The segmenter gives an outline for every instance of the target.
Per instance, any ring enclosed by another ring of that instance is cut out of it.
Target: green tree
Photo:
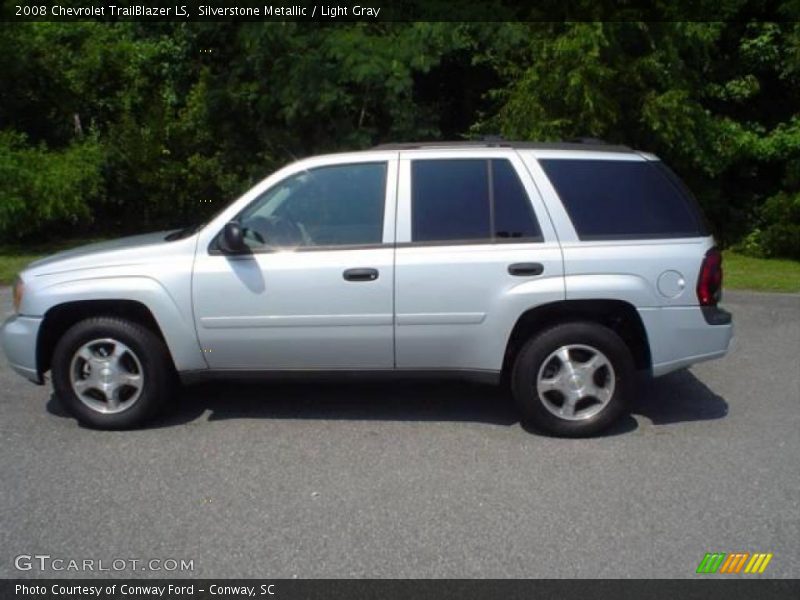
[[[560,23],[508,24],[508,37],[528,39],[524,47],[508,48],[504,54],[487,57],[502,75],[505,84],[491,92],[497,110],[477,122],[474,132],[499,131],[511,138],[552,140],[576,137],[594,137],[630,144],[656,153],[679,171],[697,193],[720,239],[729,244],[747,233],[757,213],[768,221],[776,211],[761,211],[764,201],[788,183],[784,175],[787,163],[797,157],[800,148],[797,23],[745,23],[615,22],[611,23]],[[787,254],[784,243],[775,253]]]
[[[323,152],[363,148],[379,142],[452,138],[501,133],[509,138],[548,140],[592,136],[655,152],[678,171],[697,194],[720,240],[760,255],[798,256],[797,212],[800,121],[800,26],[797,21],[759,22],[760,4],[742,0],[726,0],[719,8],[721,22],[676,22],[673,4],[658,5],[651,13],[667,21],[447,23],[19,23],[0,29],[0,150],[5,179],[0,191],[0,237],[32,236],[44,232],[129,232],[177,226],[204,219],[272,170],[298,157]],[[642,16],[631,8],[627,18]]]

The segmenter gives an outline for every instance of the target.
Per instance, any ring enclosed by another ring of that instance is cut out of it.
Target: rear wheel
[[[512,392],[524,418],[537,428],[558,436],[579,437],[593,435],[608,427],[625,411],[633,392],[635,369],[633,358],[626,344],[612,329],[590,322],[574,322],[557,325],[530,339],[517,356],[512,375]]]
[[[168,401],[172,370],[168,352],[162,340],[150,330],[134,322],[113,317],[98,317],[79,322],[68,330],[56,345],[52,363],[53,384],[56,396],[69,412],[84,424],[101,429],[124,429],[139,425],[156,414]]]

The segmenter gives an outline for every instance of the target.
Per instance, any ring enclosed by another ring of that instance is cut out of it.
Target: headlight
[[[15,312],[19,313],[22,302],[24,290],[24,284],[21,278],[17,277],[14,283],[13,288],[13,304]]]

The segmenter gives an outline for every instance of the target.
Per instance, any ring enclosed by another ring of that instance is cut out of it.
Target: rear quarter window
[[[658,161],[571,159],[540,159],[540,163],[562,201],[581,240],[603,240],[696,237],[709,235],[695,201],[672,173]]]

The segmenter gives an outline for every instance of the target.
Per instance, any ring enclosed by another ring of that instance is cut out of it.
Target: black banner
[[[792,21],[800,18],[800,4],[776,0],[753,0],[726,4],[713,0],[672,0],[658,3],[642,0],[615,2],[603,0],[541,0],[532,3],[519,0],[461,0],[375,0],[316,3],[305,0],[271,2],[266,0],[92,0],[9,0],[0,6],[0,20],[7,21],[177,21],[182,22],[205,21],[302,21],[319,23],[417,21],[501,22],[506,21],[697,21]]]
[[[661,600],[687,599],[692,600],[775,600],[800,597],[800,580],[710,579],[687,580],[246,580],[1,580],[0,585],[0,598],[6,599],[69,600],[97,599],[152,600],[159,598],[174,600],[200,600],[252,598],[291,600],[379,600],[469,600],[473,599],[532,600],[608,599],[621,600]]]

